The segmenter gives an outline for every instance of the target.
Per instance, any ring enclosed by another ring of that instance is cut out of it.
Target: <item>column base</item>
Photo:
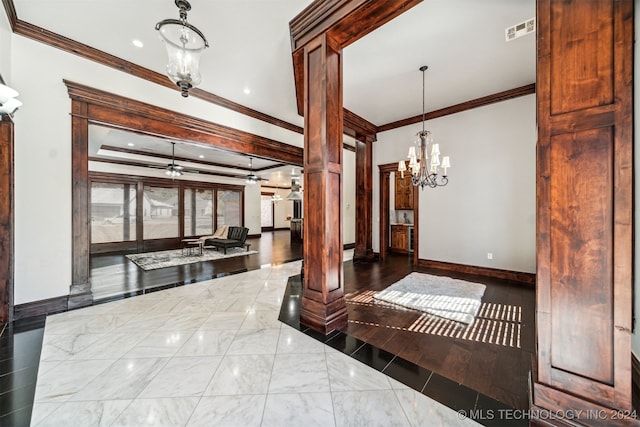
[[[300,323],[314,330],[326,335],[347,325],[347,311],[344,297],[335,300],[326,305],[319,302],[303,296],[301,301],[300,318]]]
[[[91,290],[91,283],[84,283],[82,284],[75,284],[71,285],[69,294],[68,299],[68,310],[89,306],[93,304],[93,298]]]

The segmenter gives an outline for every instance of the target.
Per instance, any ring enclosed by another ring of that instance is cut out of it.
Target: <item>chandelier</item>
[[[430,131],[425,130],[425,72],[429,66],[423,66],[419,69],[423,74],[422,115],[422,131],[418,132],[419,142],[418,147],[413,146],[409,148],[408,159],[409,157],[409,163],[407,168],[406,161],[402,160],[398,162],[398,171],[403,179],[405,171],[409,170],[411,175],[411,185],[418,186],[422,189],[427,186],[431,188],[447,185],[448,181],[447,173],[447,169],[451,167],[449,156],[444,156],[440,162],[440,155],[439,144],[433,143],[433,137]],[[429,145],[431,145],[431,157],[430,162],[427,162],[428,156]],[[437,174],[440,167],[442,170],[442,175]]]
[[[202,32],[187,22],[187,12],[192,9],[190,3],[186,0],[174,0],[179,10],[180,19],[166,19],[157,23],[155,27],[166,47],[168,58],[168,63],[166,67],[166,71],[169,78],[180,87],[182,96],[188,98],[188,90],[201,82],[201,75],[199,71],[199,62],[202,51],[210,46]]]
[[[17,99],[18,92],[10,87],[0,83],[0,120],[2,120],[2,115],[4,114],[12,116],[18,108],[22,106],[22,102]]]

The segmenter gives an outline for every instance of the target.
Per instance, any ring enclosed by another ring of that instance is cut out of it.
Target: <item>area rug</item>
[[[448,319],[472,325],[481,305],[481,300],[485,290],[485,285],[442,276],[437,276],[421,273],[413,272],[384,290],[375,294],[374,299],[418,310]]]
[[[218,251],[214,249],[204,249],[203,255],[192,255],[184,254],[182,249],[133,254],[126,255],[126,257],[145,271],[168,267],[213,260],[245,255],[251,255],[259,252],[253,250],[249,251],[243,248],[228,248],[226,256],[223,251]]]

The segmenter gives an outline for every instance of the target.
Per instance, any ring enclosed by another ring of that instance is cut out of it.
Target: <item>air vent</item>
[[[514,26],[510,27],[505,30],[506,41],[508,42],[533,32],[535,31],[535,17],[528,20],[520,23]]]

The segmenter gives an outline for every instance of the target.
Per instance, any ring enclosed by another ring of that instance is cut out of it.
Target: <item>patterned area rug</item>
[[[243,248],[228,248],[226,256],[223,251],[218,251],[214,249],[207,249],[205,248],[202,255],[192,255],[188,254],[181,249],[134,254],[125,255],[126,257],[145,271],[150,270],[199,262],[215,260],[238,256],[249,255],[259,253],[255,250],[247,251]]]
[[[481,305],[481,300],[485,290],[485,285],[465,281],[442,276],[437,276],[421,273],[413,272],[384,290],[374,295],[375,299],[425,312],[448,319],[472,325]]]

